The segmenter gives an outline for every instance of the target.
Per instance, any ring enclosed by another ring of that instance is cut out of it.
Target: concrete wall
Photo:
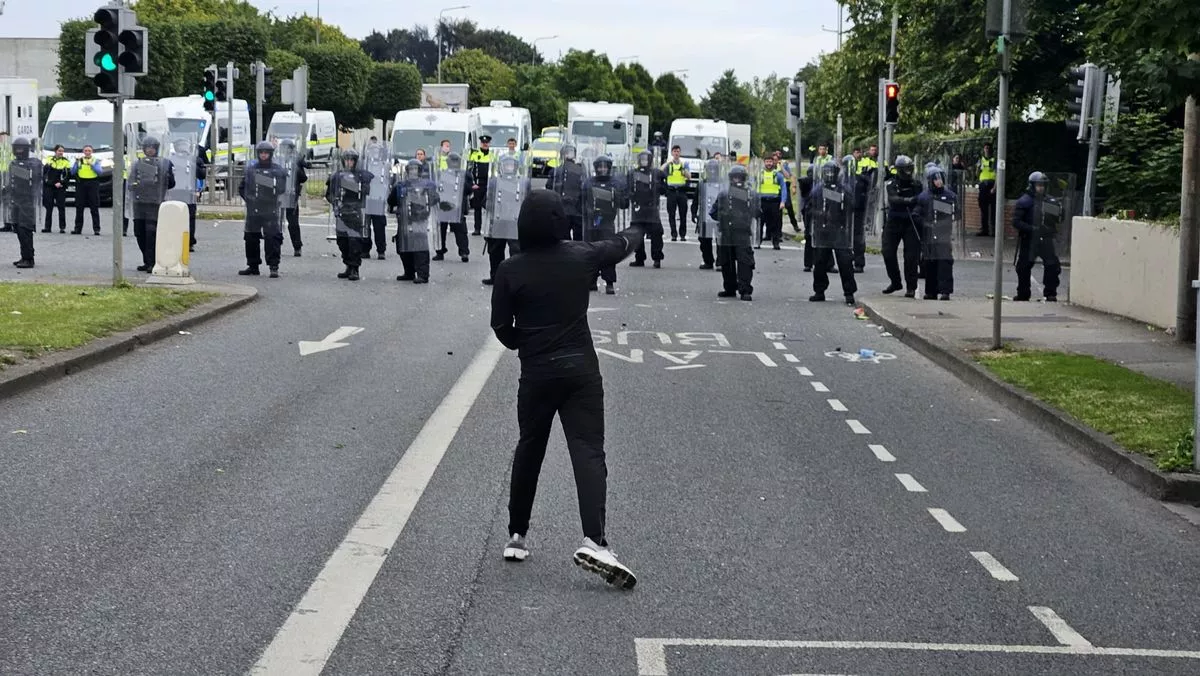
[[[1179,229],[1139,222],[1077,217],[1073,221],[1070,301],[1075,304],[1135,319],[1163,328],[1173,327],[1175,323],[1176,297],[1179,255]]]
[[[0,38],[0,77],[35,78],[38,82],[40,96],[57,96],[59,92],[57,77],[58,59],[58,46],[59,42],[57,38],[6,38]]]

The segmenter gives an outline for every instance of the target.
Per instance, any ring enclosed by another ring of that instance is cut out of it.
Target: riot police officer
[[[351,147],[341,153],[341,169],[332,175],[327,184],[326,199],[331,205],[336,225],[336,239],[346,269],[336,277],[353,281],[360,280],[359,270],[364,253],[363,241],[368,234],[364,216],[364,206],[370,191],[373,175],[358,166],[359,154]],[[369,258],[370,252],[368,248],[365,253]]]
[[[489,259],[489,276],[481,282],[485,285],[492,285],[496,270],[505,258],[506,246],[510,255],[514,255],[520,252],[518,236],[518,221],[523,201],[530,191],[530,183],[520,172],[520,166],[515,155],[504,155],[498,161],[498,172],[490,179],[487,198],[488,219],[485,241]]]
[[[1016,269],[1018,278],[1017,291],[1013,301],[1029,301],[1031,297],[1031,272],[1036,258],[1041,258],[1043,266],[1043,289],[1045,300],[1049,302],[1057,302],[1057,290],[1060,282],[1061,264],[1056,251],[1055,240],[1064,216],[1062,200],[1048,193],[1048,177],[1040,171],[1035,171],[1029,176],[1027,189],[1016,202],[1013,214],[1013,224],[1019,235]]]
[[[132,201],[132,217],[135,237],[142,253],[143,263],[137,270],[151,273],[155,263],[158,211],[168,191],[176,186],[173,166],[169,159],[159,157],[160,143],[156,137],[148,135],[142,141],[142,157],[135,162],[129,172],[128,193]]]
[[[285,138],[280,140],[275,162],[286,172],[286,190],[280,199],[283,215],[286,220],[289,238],[294,250],[294,257],[301,257],[303,244],[299,219],[299,196],[307,180],[306,163],[297,153],[295,140],[289,138]]]
[[[721,162],[718,154],[706,162],[703,176],[697,186],[696,195],[692,203],[692,218],[699,245],[702,261],[699,270],[711,270],[714,266],[713,240],[718,224],[709,214],[716,198],[719,194],[723,183]]]
[[[41,193],[43,181],[42,163],[32,155],[32,144],[26,137],[18,137],[11,143],[11,154],[12,160],[0,175],[6,181],[3,187],[4,197],[0,202],[6,206],[3,221],[5,228],[16,232],[21,258],[13,263],[14,267],[25,269],[34,267],[34,254],[33,239],[41,211]]]
[[[663,228],[659,211],[659,199],[665,189],[665,175],[653,164],[650,150],[642,150],[637,156],[635,168],[629,172],[626,182],[631,212],[630,224],[641,226],[650,240],[650,254],[654,268],[660,268],[664,258],[663,245]],[[640,240],[631,267],[644,267],[646,258],[646,248],[644,240]]]
[[[906,289],[905,297],[914,298],[916,294],[921,239],[919,233],[922,218],[917,200],[922,186],[914,179],[914,163],[908,156],[899,155],[895,163],[896,176],[886,183],[888,206],[887,220],[882,235],[882,252],[890,284],[882,293],[889,294],[902,289]],[[904,246],[904,271],[902,279],[898,259],[898,252],[901,242]]]
[[[574,145],[566,144],[560,149],[560,164],[552,170],[545,187],[561,196],[569,225],[569,231],[561,234],[561,239],[583,240],[583,193],[582,188],[585,178],[585,169],[576,162],[577,150]]]
[[[957,197],[946,185],[946,171],[935,165],[925,170],[926,188],[919,196],[924,228],[922,247],[923,270],[925,277],[924,299],[948,301],[953,290],[953,252],[958,220],[961,216],[957,209]]]
[[[244,234],[247,268],[239,271],[238,275],[259,275],[263,252],[272,278],[278,278],[283,237],[280,219],[280,197],[287,192],[287,171],[273,161],[275,149],[271,142],[263,141],[256,145],[257,159],[253,166],[247,165],[245,177],[239,189],[239,194],[246,203],[246,216]]]
[[[717,243],[717,253],[723,279],[723,289],[717,297],[730,298],[739,295],[742,301],[752,301],[752,281],[755,264],[752,244],[754,221],[760,200],[748,183],[748,175],[744,166],[735,165],[728,171],[727,184],[713,202],[708,215],[718,222]]]
[[[836,262],[846,305],[854,305],[857,286],[852,267],[854,232],[854,193],[856,186],[856,164],[852,156],[846,156],[841,167],[835,162],[827,162],[819,167],[820,179],[814,186],[810,195],[812,224],[811,229],[814,249],[813,282],[814,293],[808,300],[815,302],[825,301],[825,292],[829,286],[829,273],[832,259]]]
[[[584,224],[583,239],[587,242],[598,242],[616,236],[618,215],[622,209],[628,208],[629,202],[622,185],[612,176],[613,161],[608,155],[601,155],[593,161],[593,176],[584,184]],[[606,282],[605,293],[610,296],[615,294],[614,286],[616,279],[615,264],[601,266],[597,271],[597,277],[593,278],[590,290],[597,290],[596,278],[601,278]]]
[[[434,228],[435,213],[441,201],[438,194],[437,185],[429,178],[423,175],[424,168],[418,159],[410,159],[405,166],[403,179],[397,182],[389,199],[389,205],[398,208],[398,230],[395,239],[404,273],[396,277],[396,281],[411,281],[416,284],[428,284],[431,251]]]
[[[460,260],[465,263],[469,261],[470,249],[466,223],[467,203],[471,193],[471,184],[461,165],[461,157],[458,153],[448,152],[441,156],[436,173],[440,200],[439,219],[439,245],[432,260],[441,261],[447,252],[447,232],[453,232]],[[446,143],[444,147],[448,149],[450,144]]]

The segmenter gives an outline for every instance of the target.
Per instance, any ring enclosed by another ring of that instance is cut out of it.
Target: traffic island
[[[238,307],[254,299],[258,292],[251,287],[207,284],[193,285],[185,291],[171,289],[138,287],[128,284],[115,287],[65,282],[60,283],[0,282],[0,398],[64,377],[180,332],[189,327]]]

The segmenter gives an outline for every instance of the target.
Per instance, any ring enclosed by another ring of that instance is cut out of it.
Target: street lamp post
[[[635,59],[639,58],[639,55],[630,55],[616,58],[616,62],[618,63],[622,61]]]
[[[668,73],[676,74],[680,74],[680,79],[686,80],[689,69],[678,69],[674,70],[668,71]]]
[[[438,35],[438,63],[437,70],[438,84],[442,83],[441,69],[442,55],[442,32],[441,28],[442,22],[442,16],[447,12],[456,10],[469,8],[471,5],[464,5],[446,8],[440,11],[438,17],[438,21],[435,27]]]
[[[530,43],[533,48],[533,55],[531,59],[531,65],[536,65],[537,53],[536,49],[536,45],[539,41],[556,39],[559,37],[556,35],[550,36],[540,37],[535,39]]]

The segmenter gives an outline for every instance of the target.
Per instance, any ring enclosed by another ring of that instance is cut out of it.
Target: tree
[[[541,57],[531,45],[520,38],[506,31],[495,29],[477,30],[470,39],[468,43],[471,48],[478,49],[489,55],[514,68],[519,65],[543,62]]]
[[[154,38],[150,42],[149,60],[152,67],[147,74],[137,80],[137,97],[154,99],[177,95],[184,85],[183,72],[181,65],[184,51],[179,28],[173,23],[150,18],[140,20]],[[94,99],[98,97],[95,85],[85,73],[84,63],[86,31],[95,24],[88,19],[63,22],[59,40],[59,87],[64,97],[70,100]]]
[[[700,102],[700,109],[703,117],[739,124],[755,124],[755,110],[753,101],[747,91],[739,84],[734,72],[732,69],[725,71],[721,77],[715,81],[707,94]]]
[[[359,47],[359,41],[349,38],[335,25],[327,24],[305,14],[290,17],[285,20],[275,20],[271,27],[271,40],[274,47],[294,51],[298,45],[312,43],[316,43],[319,34],[319,45],[338,45]]]
[[[699,109],[688,90],[685,83],[673,73],[665,73],[658,78],[653,87],[663,95],[666,104],[672,112],[674,118],[697,118],[700,114]]]
[[[181,18],[200,19],[218,19],[222,18],[246,20],[261,19],[266,20],[252,4],[238,0],[138,0],[130,7],[138,13],[139,19],[152,18],[167,20],[177,20]]]
[[[177,24],[183,46],[181,57],[182,85],[173,95],[188,93],[201,93],[204,70],[210,64],[217,65],[223,78],[226,63],[232,60],[242,76],[235,82],[234,97],[252,100],[253,84],[249,74],[249,67],[252,62],[266,58],[270,38],[270,28],[265,22],[245,19],[221,19],[199,18],[179,20]],[[151,44],[153,48],[157,33],[151,28]],[[160,65],[151,55],[152,70]]]
[[[554,66],[539,66],[521,65],[514,69],[516,82],[511,94],[511,100],[514,106],[529,108],[535,133],[543,127],[564,124],[567,103],[556,86],[557,77]]]
[[[632,97],[616,77],[607,56],[591,50],[584,52],[572,49],[560,60],[556,72],[556,87],[566,101],[606,101],[615,102],[628,100]]]
[[[651,129],[667,133],[674,115],[663,94],[655,88],[653,78],[640,63],[619,64],[612,72],[629,96],[628,102],[633,103],[636,113],[649,115]]]
[[[757,77],[743,86],[750,96],[755,108],[755,124],[752,129],[751,146],[761,154],[792,145],[792,133],[786,128],[786,109],[787,91],[790,80],[778,76],[774,73],[763,79]]]
[[[392,29],[385,35],[378,32],[373,32],[359,44],[364,52],[377,62],[390,61],[409,63],[417,67],[423,78],[436,74],[437,56],[437,45],[435,40],[431,38],[428,28],[418,25],[410,29]]]
[[[372,119],[390,120],[397,111],[419,107],[422,80],[419,72],[415,66],[405,63],[376,63],[372,65],[368,88],[368,94],[365,101],[364,115]]]
[[[836,128],[836,113],[832,114],[832,120],[828,119],[831,112],[827,104],[814,94],[813,84],[818,76],[818,61],[813,61],[801,68],[797,73],[795,79],[806,84],[806,102],[805,119],[801,125],[801,141],[804,147],[797,150],[798,156],[809,152],[808,147],[817,145],[820,141],[833,139]],[[857,135],[860,139],[876,135],[873,123],[869,130]],[[789,146],[794,144],[794,133],[790,138]],[[849,133],[845,136],[852,139],[857,134]]]
[[[63,96],[69,100],[95,99],[97,95],[95,84],[85,74],[83,63],[85,56],[85,32],[94,25],[92,21],[80,19],[63,22],[60,30],[58,55],[59,59],[58,72],[58,85]]]
[[[370,124],[363,114],[371,62],[356,44],[305,44],[296,46],[296,54],[309,65],[309,107],[333,111],[342,128],[358,128]]]
[[[442,65],[443,82],[467,83],[470,87],[468,102],[471,107],[485,106],[491,100],[509,98],[516,82],[513,70],[505,64],[477,49],[466,49],[445,60]]]
[[[272,49],[267,52],[264,61],[268,67],[272,68],[272,76],[277,85],[266,92],[267,107],[285,107],[281,99],[281,89],[279,83],[287,79],[291,79],[294,70],[304,64],[304,60],[299,56],[291,52],[280,49]],[[290,109],[290,103],[285,105]]]

